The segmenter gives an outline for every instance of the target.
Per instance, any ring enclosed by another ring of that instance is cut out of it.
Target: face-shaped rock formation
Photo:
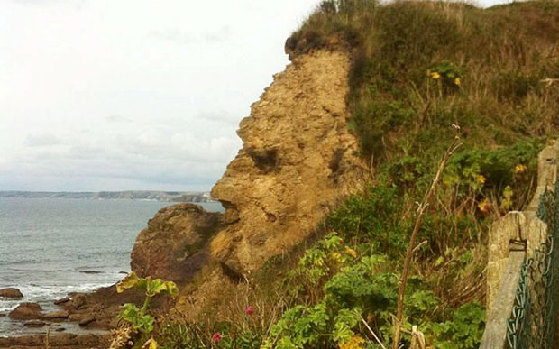
[[[255,270],[271,257],[282,253],[302,241],[310,234],[339,199],[358,188],[363,177],[364,167],[358,155],[358,140],[347,128],[348,115],[345,98],[348,91],[348,74],[350,63],[348,56],[341,52],[319,51],[297,57],[282,73],[276,75],[272,84],[252,107],[251,116],[242,120],[238,133],[243,141],[243,147],[212,190],[212,196],[221,201],[225,208],[225,226],[211,243],[211,255],[223,264],[226,271],[239,275]]]

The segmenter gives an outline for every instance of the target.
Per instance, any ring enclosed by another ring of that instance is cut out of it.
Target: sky
[[[271,82],[273,74],[282,71],[289,62],[283,48],[285,40],[314,9],[320,0],[0,0],[0,190],[67,191],[138,190],[209,190],[222,175],[228,162],[232,160],[242,144],[235,132],[241,119],[250,114],[250,106]]]

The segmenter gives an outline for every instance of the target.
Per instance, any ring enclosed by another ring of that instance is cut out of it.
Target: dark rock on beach
[[[3,289],[0,289],[0,298],[4,298],[19,299],[23,298],[23,294],[22,293],[19,289],[13,288],[7,288]]]
[[[69,312],[66,310],[61,310],[59,311],[54,311],[47,314],[42,317],[45,319],[65,319],[69,317]]]
[[[69,301],[71,299],[67,297],[65,297],[60,299],[59,299],[55,301],[54,302],[55,305],[60,305]]]
[[[24,323],[24,326],[31,327],[41,327],[45,325],[46,323],[40,320],[31,320]]]
[[[52,349],[105,349],[108,347],[109,339],[109,335],[86,335],[62,334],[50,335],[47,342],[47,336],[43,334],[39,335],[28,335],[24,336],[0,338],[0,348],[13,349],[42,349],[47,347],[45,343],[48,343],[48,347]]]
[[[84,294],[76,294],[72,295],[69,303],[65,304],[65,306],[69,304],[72,308],[79,309],[86,303],[86,295]]]
[[[93,315],[86,315],[78,322],[79,326],[86,326],[90,324],[91,323],[96,320],[96,317]]]
[[[41,308],[39,304],[35,303],[22,303],[17,307],[10,312],[9,315],[10,318],[15,319],[22,320],[37,319],[41,317]]]
[[[117,293],[115,287],[111,287],[101,288],[91,293],[76,293],[70,294],[70,301],[64,303],[59,305],[69,312],[68,320],[77,323],[81,326],[90,329],[110,330],[116,327],[118,323],[117,315],[121,310],[121,305],[125,303],[133,303],[140,307],[144,300],[145,296],[143,292],[136,290],[128,290],[123,293]],[[157,296],[152,301],[151,308],[163,311],[171,306],[172,301],[169,297]]]

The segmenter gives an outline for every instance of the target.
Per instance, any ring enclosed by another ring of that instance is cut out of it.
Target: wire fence
[[[508,324],[507,339],[510,349],[530,349],[553,348],[555,328],[556,306],[559,302],[557,298],[559,294],[558,285],[559,272],[558,268],[559,254],[555,245],[559,243],[559,180],[555,185],[554,192],[549,191],[540,197],[540,203],[536,215],[547,224],[547,238],[536,250],[533,256],[527,258],[522,267],[520,273],[515,302]]]

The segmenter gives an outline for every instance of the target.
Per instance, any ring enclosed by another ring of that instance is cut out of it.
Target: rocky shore
[[[54,302],[61,309],[45,313],[38,303],[23,302],[7,315],[13,320],[21,322],[21,326],[33,327],[42,333],[4,337],[0,337],[0,348],[19,349],[45,348],[47,343],[50,349],[64,349],[107,348],[110,336],[110,330],[118,325],[117,315],[122,304],[127,303],[141,304],[143,300],[143,294],[132,290],[123,294],[116,293],[115,286],[101,288],[91,293],[75,293]],[[163,299],[154,299],[154,307],[164,309],[167,305]],[[79,333],[60,333],[65,331],[72,332],[76,328],[80,329]]]
[[[50,348],[51,349],[104,349],[108,348],[109,339],[109,335],[104,335],[90,334],[86,335],[66,334],[58,334],[54,335],[46,334],[38,334],[36,335],[29,335],[13,337],[0,338],[0,348],[15,349]]]
[[[25,295],[17,288],[0,289],[0,297],[20,302],[18,306],[8,313],[0,315],[7,317],[22,329],[23,334],[1,337],[10,333],[0,333],[0,348],[44,348],[48,337],[50,348],[107,348],[111,330],[119,325],[118,314],[123,303],[133,303],[141,307],[145,297],[142,291],[131,290],[118,294],[115,286],[98,289],[89,293],[71,293],[66,297],[53,301],[53,306],[43,307],[37,303],[26,301]],[[222,214],[206,212],[203,208],[192,204],[180,204],[164,208],[153,218],[137,239],[132,256],[132,268],[141,275],[146,275],[183,282],[200,269],[192,261],[197,260],[201,265],[208,258],[207,250],[203,248],[212,234],[222,223]],[[151,304],[151,313],[157,317],[158,313],[166,313],[173,305],[171,299],[166,297],[155,297]],[[159,251],[173,251],[164,254]]]

